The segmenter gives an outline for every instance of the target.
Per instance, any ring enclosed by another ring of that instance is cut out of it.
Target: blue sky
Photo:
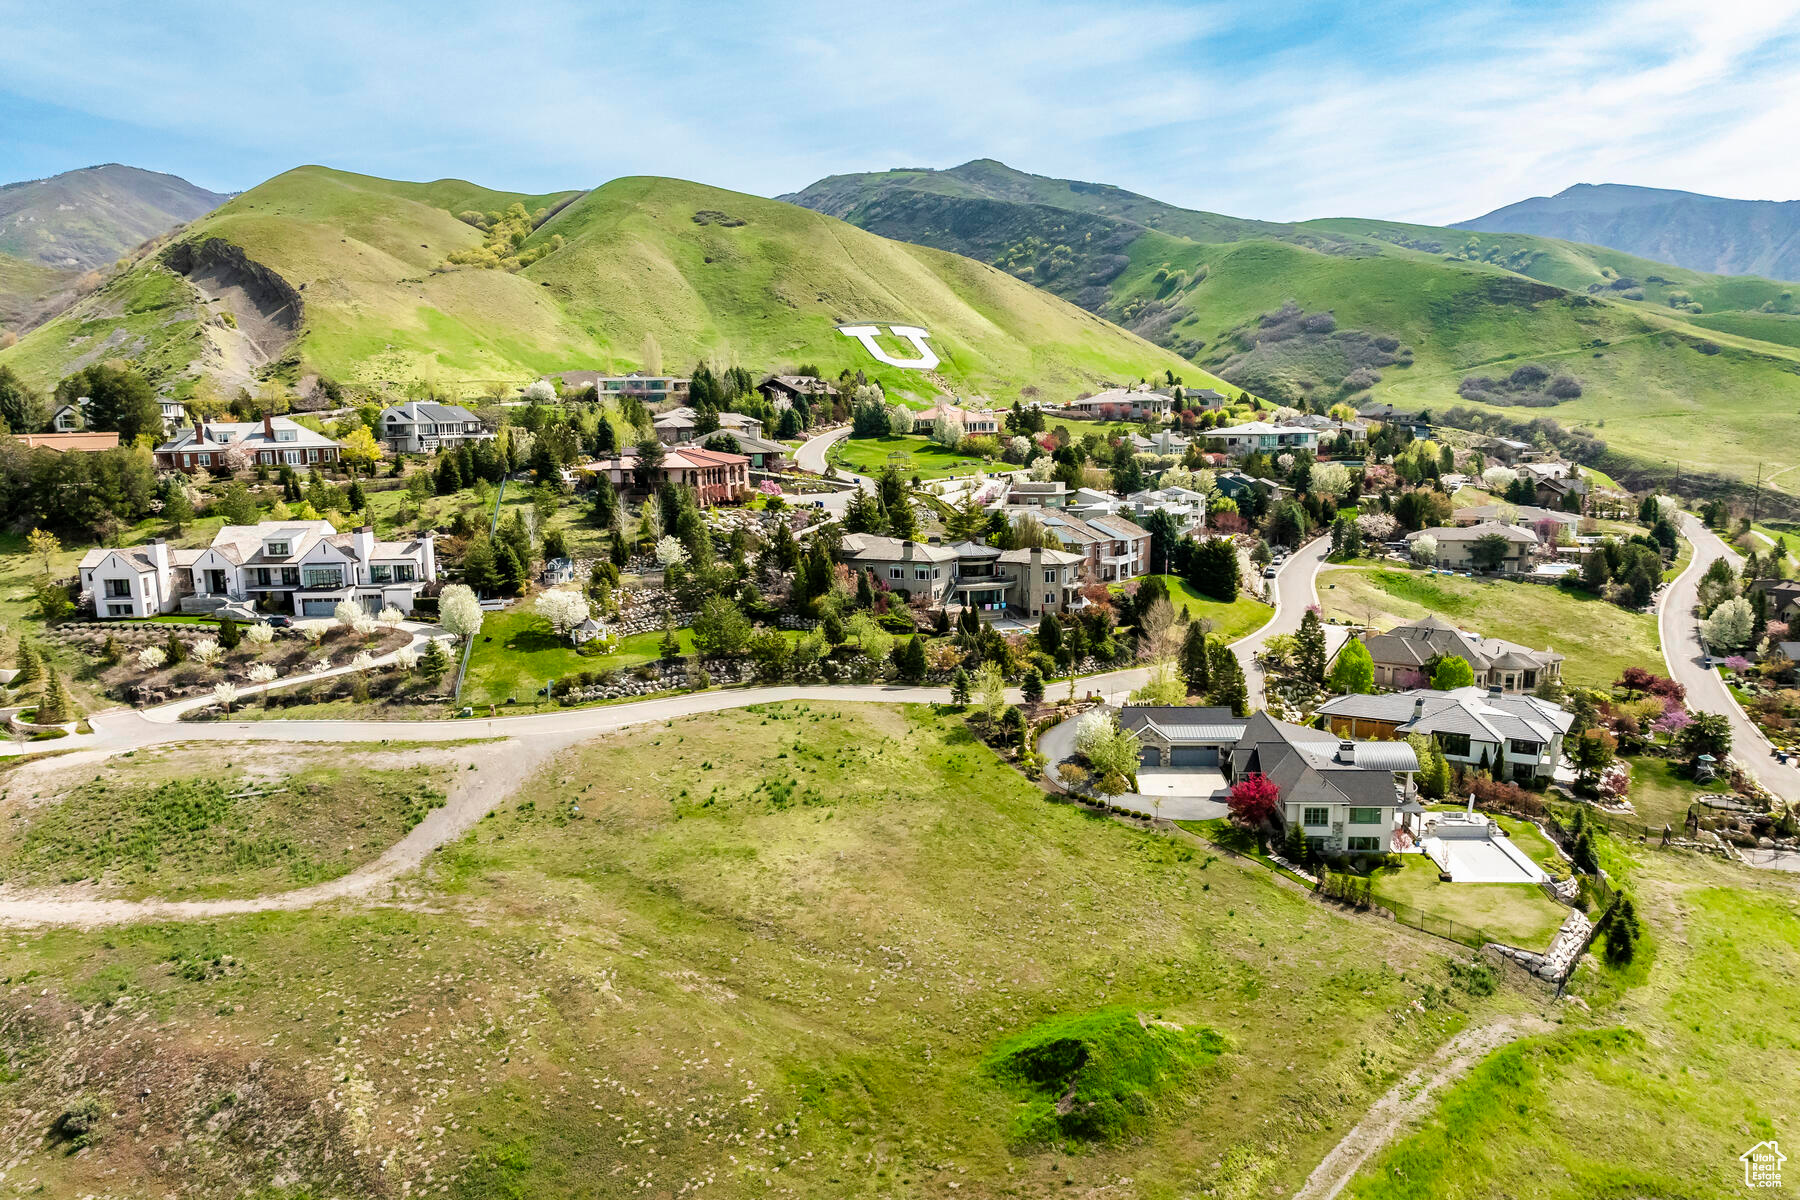
[[[768,195],[796,189],[825,174],[996,158],[1034,173],[1105,181],[1195,208],[1274,220],[1351,215],[1445,223],[1578,182],[1624,182],[1762,199],[1799,199],[1800,0],[1460,3],[1170,3],[1164,2],[854,5],[812,2],[633,5],[312,0],[308,5],[0,0],[0,180],[30,178],[107,160],[172,172],[218,190],[237,190],[307,161],[397,178],[459,177],[526,192],[590,186],[624,174],[668,174]]]

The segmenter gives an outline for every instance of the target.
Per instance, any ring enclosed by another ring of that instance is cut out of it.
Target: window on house
[[[1054,593],[1046,593],[1044,597],[1044,603],[1047,605],[1055,605],[1055,597]]]
[[[335,588],[343,586],[343,575],[340,567],[304,567],[301,573],[303,585],[310,588]]]
[[[1351,807],[1348,811],[1348,822],[1352,824],[1380,824],[1382,810],[1378,807]]]
[[[201,466],[211,466],[211,453],[201,453],[196,456],[197,463]]]
[[[108,579],[106,583],[106,597],[111,598],[127,598],[131,596],[130,581],[125,579]]]
[[[1440,733],[1436,735],[1440,747],[1446,756],[1467,758],[1470,754],[1470,738],[1468,734],[1456,733]]]
[[[1542,752],[1542,744],[1531,739],[1509,739],[1508,746],[1511,753],[1524,756],[1537,757]]]
[[[281,570],[281,583],[286,586],[297,586],[300,578],[299,569],[295,567],[283,567]]]
[[[272,557],[286,557],[290,552],[290,543],[286,541],[271,541],[265,544],[265,552]]]
[[[1329,825],[1329,809],[1325,807],[1306,807],[1303,811],[1302,825],[1314,827]]]
[[[316,449],[308,449],[306,452],[308,462],[315,462],[319,460],[320,451]]]
[[[297,441],[297,435],[298,431],[294,429],[283,428],[275,431],[275,440],[278,442],[292,442]]]
[[[915,569],[914,578],[918,580],[927,580],[933,577],[934,572],[929,568],[919,567]]]
[[[1522,687],[1526,689],[1534,689],[1537,685],[1537,673],[1534,671],[1527,671],[1523,673],[1522,682]]]
[[[899,580],[904,578],[904,568],[899,566],[890,566],[889,573],[891,579]]]
[[[284,462],[289,465],[298,465],[302,463],[303,459],[302,452],[296,449],[282,451]]]
[[[1371,852],[1380,850],[1379,837],[1369,836],[1355,836],[1347,838],[1347,849],[1351,851],[1367,851]]]
[[[134,615],[132,604],[108,604],[108,615],[115,617],[126,617]]]

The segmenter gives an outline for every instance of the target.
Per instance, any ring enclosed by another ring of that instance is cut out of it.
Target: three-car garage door
[[[1172,747],[1170,765],[1176,767],[1217,767],[1219,763],[1219,750],[1215,747],[1189,747]]]

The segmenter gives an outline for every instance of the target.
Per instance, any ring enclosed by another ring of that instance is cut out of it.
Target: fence
[[[1408,904],[1383,898],[1376,901],[1372,910],[1385,910],[1398,923],[1444,939],[1477,949],[1490,942],[1506,944],[1506,939],[1482,928],[1433,913],[1429,913]]]

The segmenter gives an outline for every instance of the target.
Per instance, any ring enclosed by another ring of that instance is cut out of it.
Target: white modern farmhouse
[[[410,614],[416,598],[437,576],[433,535],[402,542],[379,541],[370,527],[340,534],[326,521],[291,521],[222,527],[207,548],[170,548],[161,538],[137,548],[91,550],[79,564],[80,588],[100,619],[143,618],[174,611],[254,617],[257,613],[279,613],[305,617],[330,617],[339,601],[352,600],[373,614],[389,606]]]

